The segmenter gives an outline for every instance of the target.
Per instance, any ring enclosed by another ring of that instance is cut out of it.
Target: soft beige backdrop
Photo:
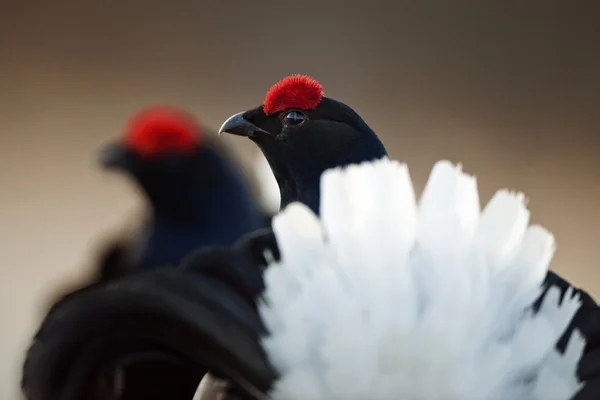
[[[102,143],[118,134],[126,116],[148,103],[171,103],[192,109],[208,126],[217,127],[230,114],[259,104],[270,84],[290,73],[308,73],[323,82],[327,94],[351,104],[378,131],[393,156],[408,161],[414,175],[422,184],[434,160],[445,158],[463,162],[465,169],[479,176],[484,201],[500,186],[521,190],[529,194],[533,220],[555,231],[559,246],[553,267],[575,283],[600,295],[597,261],[600,192],[598,181],[600,64],[599,59],[600,23],[594,2],[496,2],[496,6],[475,3],[377,1],[357,3],[337,1],[243,2],[224,0],[218,2],[137,0],[69,1],[25,1],[4,4],[0,19],[0,259],[1,283],[0,400],[17,399],[16,387],[22,352],[57,286],[84,278],[92,250],[101,238],[134,224],[143,204],[126,180],[104,174],[96,167],[96,152]],[[222,138],[245,158],[255,149],[242,138]]]

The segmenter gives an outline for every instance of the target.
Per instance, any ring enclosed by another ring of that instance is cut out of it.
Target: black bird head
[[[227,133],[247,137],[257,144],[267,159],[276,178],[281,192],[281,208],[294,201],[301,201],[318,213],[319,204],[319,188],[320,176],[326,169],[358,163],[384,157],[387,153],[383,145],[375,133],[357,113],[348,106],[338,101],[323,96],[323,88],[317,81],[306,76],[293,75],[283,79],[270,89],[262,105],[234,115],[227,119],[220,128],[219,133]]]
[[[167,178],[175,176],[194,160],[204,141],[203,131],[193,116],[177,109],[163,106],[157,106],[144,109],[131,118],[125,128],[124,137],[116,143],[111,143],[102,150],[101,162],[104,167],[128,173],[133,178],[145,189],[147,185],[163,176]]]
[[[104,147],[101,156],[101,163],[105,168],[123,173],[129,176],[148,199],[155,213],[191,222],[203,221],[205,227],[208,220],[214,220],[218,217],[222,220],[223,214],[230,214],[237,219],[254,218],[258,213],[250,192],[250,187],[238,167],[223,147],[211,140],[210,135],[191,114],[176,108],[164,106],[156,106],[143,109],[131,118],[125,127],[123,138]],[[215,213],[216,208],[224,212]]]
[[[122,139],[105,147],[102,160],[104,166],[126,174],[141,191],[151,209],[144,227],[144,232],[140,232],[139,262],[143,265],[153,266],[176,263],[192,249],[208,245],[227,245],[233,243],[240,236],[264,226],[263,217],[251,191],[251,187],[238,166],[223,146],[211,139],[209,131],[201,126],[193,116],[184,111],[171,107],[160,106],[147,108],[134,115],[125,127],[125,133]]]

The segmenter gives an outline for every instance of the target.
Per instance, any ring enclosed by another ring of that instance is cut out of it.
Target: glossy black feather
[[[149,356],[154,360],[159,357],[171,363],[179,363],[200,373],[207,368],[245,388],[246,392],[255,394],[267,390],[274,377],[259,344],[259,337],[265,331],[250,298],[262,285],[260,269],[255,267],[248,258],[234,250],[214,249],[192,257],[181,268],[150,271],[83,290],[78,296],[63,301],[53,308],[44,321],[28,353],[24,368],[22,383],[24,390],[30,400],[69,400],[90,399],[104,387],[103,396],[111,396],[117,391],[112,380],[118,365],[133,358],[139,360]],[[221,268],[230,272],[226,275],[217,273]]]
[[[563,352],[575,328],[579,330],[586,340],[586,345],[584,353],[578,367],[578,375],[581,380],[587,383],[585,387],[575,396],[573,400],[583,400],[600,399],[600,309],[595,301],[588,293],[583,290],[578,288],[574,288],[574,294],[580,297],[582,304],[578,310],[564,333],[557,344],[557,348]],[[562,296],[566,295],[566,291],[573,286],[557,274],[551,271],[549,271],[544,282],[544,287],[547,288],[551,286],[558,287],[561,291]],[[534,310],[538,310],[541,305],[541,302],[546,292],[534,303]]]

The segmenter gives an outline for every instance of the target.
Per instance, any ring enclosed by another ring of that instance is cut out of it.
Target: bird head
[[[303,201],[302,194],[307,189],[297,186],[311,184],[318,193],[319,178],[323,171],[329,168],[376,159],[387,155],[385,148],[374,132],[358,114],[348,106],[338,101],[324,96],[323,88],[319,82],[307,76],[301,75],[293,75],[285,78],[271,87],[266,96],[262,105],[234,115],[227,119],[220,128],[219,133],[227,133],[247,137],[257,144],[269,162],[280,188],[283,206],[293,201]]]
[[[192,115],[176,108],[163,106],[156,106],[143,109],[133,116],[125,125],[123,138],[105,146],[101,153],[100,162],[104,168],[121,172],[129,176],[148,198],[154,207],[170,214],[184,211],[188,213],[192,210],[199,210],[198,204],[206,192],[217,186],[222,172],[220,154],[208,144],[208,139],[203,129]]]
[[[194,117],[183,111],[174,108],[162,106],[156,106],[143,109],[131,118],[126,125],[123,139],[104,147],[100,161],[104,167],[126,172],[139,180],[143,180],[146,175],[164,174],[174,170],[180,170],[179,166],[189,161],[197,152],[203,141],[203,132]]]

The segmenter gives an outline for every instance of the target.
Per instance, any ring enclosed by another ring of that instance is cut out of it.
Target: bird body
[[[140,268],[146,268],[177,263],[192,250],[207,246],[231,245],[240,237],[264,226],[262,211],[250,193],[250,188],[235,165],[223,154],[218,151],[215,144],[200,151],[184,170],[173,177],[158,183],[150,200],[152,211],[141,232],[138,243],[139,264]]]
[[[387,213],[394,209],[393,203],[385,203],[380,198],[395,196],[379,191],[380,199],[374,199],[369,191],[373,189],[366,181],[347,180],[347,186],[336,188],[338,194],[328,201],[322,198],[325,185],[321,179],[321,174],[329,169],[350,166],[367,161],[386,162],[387,154],[383,145],[361,117],[348,106],[338,101],[325,97],[321,85],[310,77],[292,75],[275,84],[267,94],[261,106],[232,116],[222,126],[219,131],[247,137],[258,145],[268,161],[280,188],[282,209],[297,201],[303,204],[317,217],[322,215],[324,226],[328,223],[324,218],[333,218],[322,214],[328,206],[331,214],[339,218],[340,229],[356,233],[348,206],[352,204],[356,213],[370,210],[379,202],[388,206],[384,209]],[[291,328],[280,334],[287,340],[288,351],[297,350],[296,356],[303,351],[301,345],[313,334],[322,337],[309,323],[308,311],[300,316],[285,308],[295,321],[300,321],[295,337]],[[520,303],[539,311],[540,299],[553,291],[548,288],[557,283],[561,292],[574,290],[566,281],[546,269],[541,274],[529,294],[538,296],[538,302]],[[371,264],[376,260],[384,259],[382,255],[367,251],[356,242],[352,248],[347,241],[337,245],[337,256],[350,265],[357,263]],[[437,199],[438,204],[447,201],[447,196],[454,194],[471,194],[470,198],[461,199],[467,203],[457,201],[454,205],[461,211],[470,210],[479,212],[478,200],[468,188],[454,188],[457,193],[445,193],[444,190],[451,190],[452,175],[448,174],[446,185],[431,186],[438,191],[428,199]],[[573,326],[582,329],[589,327],[580,317],[598,309],[595,303],[587,294],[581,293],[583,304],[579,309],[572,307],[568,310],[578,309],[577,314],[566,323],[556,341],[561,347],[567,338],[573,335]],[[428,232],[442,243],[451,247],[445,251],[454,250],[455,241],[449,239],[465,238],[458,232],[442,232],[439,228],[445,226],[451,227],[448,221],[439,221],[434,218],[430,223]],[[364,221],[359,221],[357,229],[363,227],[363,241],[377,241],[393,248],[388,238],[378,236],[381,227],[375,227],[371,230],[364,230]],[[308,398],[337,398],[334,392],[319,392],[303,393],[293,392],[298,386],[282,394],[283,398],[294,398],[298,396]],[[296,236],[288,242],[299,244],[309,234],[302,229],[308,222],[303,225],[296,221]],[[291,296],[295,293],[293,288],[281,282],[273,282],[272,290]],[[344,396],[350,393],[359,396],[372,396],[372,391],[361,392],[355,386],[349,385],[349,391],[340,394],[339,398],[353,398]],[[301,264],[314,266],[315,258],[303,259],[301,254],[297,253],[294,258]],[[307,295],[305,306],[313,306],[317,313],[326,309],[318,309],[316,300],[310,300]],[[372,271],[362,271],[362,279],[366,282],[373,282]],[[285,238],[275,235],[278,249],[283,253]],[[280,268],[271,268],[272,275],[283,274]],[[329,293],[329,289],[321,282],[320,293]],[[310,360],[305,360],[304,368],[315,367]],[[303,388],[314,388],[313,382],[304,382]],[[302,307],[302,300],[297,300],[290,307]],[[515,198],[508,200],[504,199],[515,210]],[[294,367],[289,363],[283,367],[287,373]],[[453,275],[456,271],[450,270],[448,279],[458,279]],[[344,337],[344,329],[339,328],[337,337]],[[303,219],[310,222],[309,213],[304,212]],[[306,378],[307,371],[294,370]],[[313,372],[322,380],[322,371]],[[348,249],[347,254],[342,254],[341,248]],[[451,392],[457,398],[461,398],[458,392]],[[386,216],[380,215],[380,223],[385,220]],[[309,249],[305,249],[312,257],[316,257]],[[519,220],[522,226],[524,220],[522,214]],[[284,217],[280,216],[275,220],[275,224]],[[336,281],[327,283],[336,287]],[[328,241],[335,240],[330,236],[326,236]],[[461,226],[454,223],[453,230]],[[302,328],[313,329],[310,333]],[[439,396],[449,395],[446,391]],[[374,174],[371,179],[378,181]],[[321,322],[328,320],[322,316]],[[283,329],[281,325],[277,325],[277,329]],[[361,175],[355,172],[354,178]],[[430,201],[423,197],[422,202]],[[500,242],[507,238],[499,237]],[[338,269],[347,268],[345,264]],[[276,336],[272,342],[278,342]],[[304,351],[312,352],[305,347]],[[295,211],[299,216],[301,211]],[[383,398],[389,398],[383,393]]]

